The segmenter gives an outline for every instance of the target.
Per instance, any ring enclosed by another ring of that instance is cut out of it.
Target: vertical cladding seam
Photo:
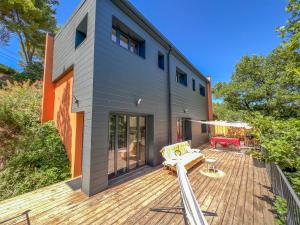
[[[172,107],[171,96],[172,98],[171,89],[171,83],[170,66],[170,55],[173,47],[169,46],[168,56],[167,63],[168,82],[168,132],[168,143],[171,144],[172,142]]]

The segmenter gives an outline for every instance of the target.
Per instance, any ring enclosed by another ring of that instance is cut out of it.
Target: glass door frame
[[[127,143],[126,154],[126,168],[125,173],[126,173],[141,167],[147,165],[148,159],[148,142],[147,138],[148,128],[148,116],[147,114],[125,113],[110,113],[109,115],[109,119],[111,118],[111,114],[115,116],[115,136],[114,140],[115,144],[114,155],[114,170],[113,175],[109,174],[108,174],[112,179],[124,174],[124,173],[120,173],[118,174],[117,164],[118,160],[118,153],[119,129],[119,125],[118,121],[120,116],[126,116],[126,139]],[[129,155],[130,135],[130,117],[136,117],[137,119],[137,148],[136,163],[136,167],[132,169],[130,169]],[[144,117],[145,119],[145,161],[143,165],[139,165],[140,157],[140,144],[141,140],[140,123],[140,117]],[[108,144],[110,141],[110,135],[108,135]]]

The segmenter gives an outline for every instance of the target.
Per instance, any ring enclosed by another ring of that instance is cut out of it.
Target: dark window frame
[[[188,79],[187,74],[182,71],[181,70],[177,68],[176,71],[176,82],[182,85],[183,86],[187,87],[188,85]]]
[[[75,35],[75,49],[79,48],[82,44],[86,41],[88,33],[88,15],[86,15],[80,22],[77,26],[76,28]]]
[[[158,53],[158,67],[163,70],[165,69],[165,55],[163,53],[159,52]]]
[[[207,134],[208,130],[208,128],[207,124],[201,124],[201,133],[203,134]]]
[[[192,78],[192,87],[193,91],[196,91],[196,82],[194,78]]]
[[[138,40],[138,39],[131,36],[124,32],[119,28],[113,25],[111,29],[111,39],[113,43],[128,51],[145,59],[145,41],[143,40]],[[120,37],[122,36],[128,39],[127,46],[127,48],[121,45]],[[113,30],[117,31],[116,32],[116,41],[113,40],[113,34],[112,36]],[[132,47],[132,43],[136,43],[137,47],[136,51],[131,48]]]
[[[206,90],[205,86],[204,86],[201,84],[199,84],[199,92],[201,96],[205,97],[206,95]]]
[[[191,118],[185,118],[181,117],[176,119],[176,138],[177,142],[189,141],[192,140],[192,125]]]

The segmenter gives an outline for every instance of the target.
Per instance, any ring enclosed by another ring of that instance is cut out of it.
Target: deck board
[[[73,190],[64,182],[44,188],[7,200],[0,202],[0,223],[10,218],[21,215],[24,211],[29,210],[30,224],[179,224],[185,224],[182,210],[176,207],[181,206],[179,186],[177,178],[166,170],[160,167],[146,167],[123,181],[113,185],[106,190],[92,197],[88,197],[79,190]],[[190,170],[188,176],[192,187],[209,224],[219,225],[224,224],[266,225],[274,224],[274,217],[270,200],[273,196],[269,189],[270,185],[265,168],[249,156],[231,152],[204,150],[205,157],[217,159],[216,168],[225,172],[225,176],[221,178],[211,178],[199,173],[206,167],[203,163]],[[9,221],[4,224],[26,224],[26,219],[24,215]]]

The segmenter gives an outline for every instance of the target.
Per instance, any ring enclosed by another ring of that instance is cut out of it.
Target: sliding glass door
[[[138,141],[138,117],[136,116],[130,116],[129,123],[129,169],[133,169],[137,167]]]
[[[187,141],[192,140],[192,126],[191,119],[189,118],[178,118],[177,121],[176,125],[177,133],[177,142]]]
[[[118,137],[116,141],[117,143],[117,149],[116,147],[117,153],[117,159],[116,161],[117,173],[124,173],[126,172],[127,164],[127,119],[126,115],[120,115],[116,117],[118,121],[117,126],[117,137]]]
[[[111,178],[137,168],[146,164],[146,117],[144,116],[133,115],[117,114],[111,114],[109,121],[109,138],[108,161],[108,174],[110,178]]]
[[[141,165],[145,165],[146,161],[146,118],[144,117],[139,117],[139,140],[138,144],[139,148],[139,153],[140,153],[138,157],[138,163],[141,167]]]

